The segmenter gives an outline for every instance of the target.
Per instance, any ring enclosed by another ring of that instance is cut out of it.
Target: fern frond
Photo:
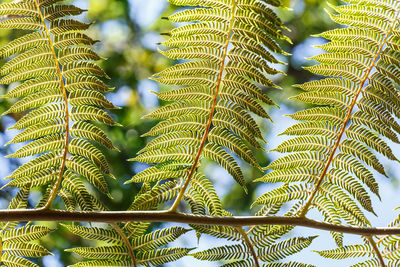
[[[372,192],[379,196],[378,185],[370,168],[386,176],[384,167],[377,156],[376,152],[391,160],[399,161],[381,135],[398,144],[399,125],[397,121],[399,117],[399,95],[396,87],[400,84],[398,67],[400,47],[396,43],[396,32],[399,25],[400,6],[398,1],[359,1],[347,0],[347,4],[339,6],[330,5],[335,13],[328,12],[333,21],[345,26],[317,35],[330,41],[318,47],[327,52],[310,58],[319,63],[306,69],[315,74],[326,76],[322,79],[307,82],[296,86],[306,91],[293,98],[316,106],[288,115],[293,119],[301,121],[285,130],[283,134],[297,136],[284,142],[274,150],[283,153],[291,153],[271,162],[268,168],[274,170],[258,180],[265,182],[283,182],[284,186],[272,190],[259,197],[254,204],[270,204],[279,203],[273,196],[278,193],[282,202],[294,200],[305,201],[297,216],[304,217],[311,208],[315,208],[323,215],[324,219],[332,223],[339,223],[343,220],[350,224],[359,225],[370,225],[363,211],[374,212],[367,188]],[[293,188],[309,186],[313,185],[306,194],[291,194]],[[338,244],[342,244],[342,237],[335,234],[334,238]],[[344,253],[343,247],[338,249]]]
[[[104,228],[95,227],[91,227],[77,226],[62,224],[67,229],[74,234],[84,238],[86,239],[99,240],[114,244],[121,244],[123,243],[122,239],[115,230],[103,229]]]
[[[262,87],[278,87],[265,76],[280,73],[269,65],[273,63],[280,63],[271,53],[285,54],[275,40],[289,40],[280,32],[286,28],[270,6],[281,6],[277,1],[212,1],[194,1],[170,0],[170,3],[187,7],[167,17],[170,22],[195,22],[177,27],[165,35],[170,37],[160,45],[171,47],[171,49],[160,52],[168,58],[188,60],[155,74],[152,78],[162,84],[179,86],[179,88],[156,94],[160,99],[173,102],[148,114],[146,118],[164,119],[143,136],[159,136],[149,143],[134,160],[149,163],[163,164],[169,160],[179,161],[188,165],[186,170],[162,170],[156,166],[136,175],[131,181],[157,181],[162,179],[182,177],[188,180],[193,180],[193,187],[199,186],[196,179],[200,175],[195,169],[203,158],[208,158],[222,166],[245,189],[245,182],[237,160],[224,149],[232,150],[239,158],[260,169],[259,164],[248,146],[247,142],[258,148],[263,148],[257,139],[264,141],[260,128],[252,117],[252,113],[264,118],[270,118],[261,103],[275,105],[262,91]],[[209,209],[212,202],[206,198],[205,202]],[[210,211],[213,215],[216,211],[214,206]],[[201,194],[200,188],[194,188]],[[195,205],[192,199],[189,205]],[[185,194],[180,194],[179,199]]]
[[[13,179],[23,177],[32,177],[38,171],[50,168],[55,168],[61,164],[62,160],[61,156],[56,152],[49,152],[47,153],[42,155],[24,164],[15,170],[10,176],[6,177],[6,179],[10,179],[9,178]]]
[[[196,190],[201,197],[204,203],[204,206],[208,208],[210,215],[212,215],[217,216],[222,215],[222,204],[214,188],[209,180],[204,176],[197,173],[193,176],[192,182],[192,186],[193,190]]]
[[[85,211],[92,210],[94,204],[92,203],[92,199],[90,194],[86,188],[84,184],[79,177],[78,177],[73,173],[67,170],[65,173],[63,182],[62,183],[62,188],[64,189],[64,193],[67,193],[66,190],[73,196],[75,201],[81,209]]]
[[[104,193],[109,194],[106,182],[105,181],[104,176],[101,172],[96,166],[86,159],[80,156],[75,156],[67,160],[66,164],[67,168],[73,172],[86,178],[92,184]]]
[[[107,246],[101,245],[94,247],[82,247],[67,249],[66,251],[72,252],[84,258],[90,260],[78,263],[72,266],[131,266],[137,263],[147,266],[161,264],[176,260],[188,254],[191,249],[183,248],[159,248],[172,242],[190,230],[180,227],[172,227],[163,229],[159,229],[146,234],[149,223],[135,222],[130,222],[123,224],[122,222],[123,227],[113,226],[114,229],[108,229],[96,227],[89,227],[64,225],[71,232],[84,238],[105,241],[112,244]],[[147,196],[148,191],[152,191],[145,185],[139,193],[139,196],[143,195]],[[138,203],[138,196],[133,203]]]
[[[6,253],[16,256],[29,257],[42,257],[47,255],[51,255],[51,253],[42,246],[37,244],[29,243],[4,243],[2,247],[3,252]]]
[[[244,177],[240,168],[234,158],[230,155],[220,146],[218,146],[212,143],[208,143],[204,148],[204,156],[211,159],[216,162],[230,173],[237,183],[243,187],[246,192],[247,192],[245,185]]]
[[[20,158],[43,153],[48,151],[52,151],[62,149],[63,145],[63,137],[64,136],[55,134],[56,135],[50,135],[34,141],[17,150],[16,152],[8,156],[11,157]]]
[[[134,182],[138,183],[142,182],[146,183],[149,182],[153,182],[165,179],[178,178],[186,176],[186,170],[189,166],[189,165],[175,161],[167,162],[165,164],[159,164],[155,166],[149,168],[139,173],[132,177],[132,179],[124,183],[129,183]]]
[[[125,247],[119,245],[115,245],[113,246],[101,246],[93,248],[84,247],[80,247],[71,249],[67,249],[64,251],[71,252],[72,252],[82,257],[90,259],[101,259],[103,258],[111,260],[124,260],[128,258],[129,256],[128,252]]]
[[[90,143],[91,139],[110,148],[115,148],[103,132],[89,121],[96,121],[111,125],[117,125],[104,109],[117,108],[104,97],[103,93],[110,90],[98,77],[109,78],[105,73],[94,61],[101,59],[94,50],[89,47],[96,42],[83,33],[91,24],[79,22],[69,16],[81,15],[85,11],[73,5],[59,4],[59,1],[43,0],[6,3],[0,4],[0,14],[17,16],[0,21],[0,27],[18,30],[22,29],[30,31],[0,48],[0,56],[8,61],[0,68],[0,83],[5,84],[20,82],[18,86],[8,92],[5,97],[21,98],[3,114],[27,112],[11,129],[25,130],[8,143],[18,143],[33,140],[15,152],[12,157],[40,156],[18,168],[10,177],[14,180],[8,184],[16,187],[29,185],[33,187],[54,183],[55,188],[48,197],[47,206],[51,205],[55,198],[60,185],[67,185],[62,194],[67,201],[69,194],[78,197],[77,201],[86,211],[93,208],[88,204],[90,198],[86,190],[80,192],[86,196],[79,198],[77,188],[83,189],[82,184],[75,187],[77,180],[72,179],[73,175],[81,175],[102,191],[108,193],[102,172],[109,174],[110,170],[102,153]],[[39,178],[35,173],[44,174]],[[67,180],[64,184],[63,179]]]
[[[264,204],[270,206],[277,204],[285,203],[295,199],[306,199],[309,194],[310,190],[310,188],[309,187],[305,187],[301,185],[293,185],[289,186],[288,184],[285,184],[280,187],[272,190],[264,194],[258,198],[256,200],[253,205],[262,204]]]
[[[2,256],[2,262],[3,262],[8,265],[13,266],[23,266],[34,267],[39,266],[24,258],[11,255],[12,254],[4,253]]]
[[[26,225],[22,227],[16,228],[17,224],[9,225],[7,226],[2,226],[3,229],[0,234],[1,245],[2,249],[1,262],[7,265],[12,266],[38,266],[24,257],[32,258],[41,257],[48,255],[53,255],[49,251],[39,244],[31,243],[31,241],[35,241],[45,236],[53,230],[45,226],[33,225]]]
[[[210,261],[223,260],[225,264],[221,266],[243,266],[247,267],[254,266],[255,259],[260,262],[258,263],[261,267],[261,261],[265,262],[262,266],[268,266],[268,264],[273,264],[270,266],[280,266],[278,261],[291,255],[296,253],[309,246],[316,236],[304,238],[305,237],[298,237],[282,240],[282,236],[291,231],[295,227],[288,225],[283,226],[275,225],[259,225],[252,227],[245,233],[246,237],[236,228],[229,226],[195,225],[190,225],[198,232],[206,234],[219,238],[223,238],[232,241],[241,241],[241,244],[227,245],[213,248],[191,254],[197,259]],[[271,216],[278,213],[283,203],[265,205],[257,215],[260,216]],[[287,212],[284,216],[291,216],[297,212],[300,207],[300,202]],[[296,266],[310,266],[302,263],[292,263]],[[306,193],[308,191],[303,189]]]
[[[85,138],[86,139],[90,141],[94,141],[106,147],[111,149],[118,150],[112,143],[112,142],[107,136],[105,132],[98,127],[88,122],[83,121],[79,121],[79,122],[73,124],[71,131],[71,134],[75,137]]]
[[[177,194],[179,192],[179,188],[176,181],[169,181],[161,185],[157,184],[147,191],[137,195],[128,210],[150,210],[155,209],[161,204],[173,199]]]
[[[36,173],[34,176],[30,177],[30,176],[26,177],[24,176],[17,178],[11,180],[6,186],[20,187],[21,188],[27,186],[28,186],[32,188],[52,183],[57,180],[57,172],[52,168],[48,168],[50,169],[45,169]]]

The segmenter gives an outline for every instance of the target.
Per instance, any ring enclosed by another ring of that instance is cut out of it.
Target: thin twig
[[[254,247],[249,239],[247,234],[241,226],[237,227],[236,228],[242,236],[245,243],[249,249],[252,256],[254,260],[255,267],[260,267],[258,260],[257,254],[256,253],[254,249]]]
[[[373,237],[371,236],[366,236],[367,239],[371,245],[378,260],[379,260],[380,266],[381,267],[386,267],[385,263],[377,245],[373,239]]]
[[[128,239],[123,231],[117,224],[113,222],[109,222],[109,225],[112,226],[115,231],[120,235],[123,240],[123,241],[127,248],[130,256],[132,260],[133,266],[133,267],[137,267],[137,265],[135,255],[132,247]]]

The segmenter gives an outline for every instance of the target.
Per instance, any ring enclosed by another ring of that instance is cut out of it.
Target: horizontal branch
[[[368,236],[375,235],[400,235],[400,228],[390,227],[386,228],[382,227],[375,228],[359,227],[331,224],[305,218],[295,217],[271,216],[264,217],[262,216],[233,216],[229,217],[213,216],[201,216],[175,212],[161,211],[112,211],[90,212],[75,211],[30,209],[26,210],[20,209],[18,210],[0,210],[0,221],[63,221],[86,222],[121,222],[136,221],[159,222],[170,222],[191,224],[214,225],[240,226],[261,225],[287,225],[300,226],[317,229],[352,234]]]

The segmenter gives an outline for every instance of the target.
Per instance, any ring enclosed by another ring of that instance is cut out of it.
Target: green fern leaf
[[[78,122],[73,124],[71,131],[71,134],[76,137],[84,138],[90,140],[96,141],[98,143],[103,145],[108,148],[113,149],[118,151],[118,149],[113,145],[111,140],[108,138],[104,131],[100,129],[100,128],[90,123],[84,121],[80,121]]]
[[[275,261],[285,258],[289,255],[293,254],[309,246],[313,240],[317,237],[315,236],[311,236],[313,237],[306,237],[308,238],[300,237],[292,238],[278,243],[272,246],[267,247],[258,253],[262,254],[260,255],[260,259],[261,259],[268,262]]]
[[[30,243],[4,243],[2,247],[2,252],[10,254],[15,256],[30,257],[42,257],[47,255],[51,255],[51,253],[43,247],[39,245]]]
[[[266,75],[276,74],[280,72],[268,65],[272,63],[281,63],[271,53],[285,54],[275,41],[279,39],[289,41],[280,31],[286,28],[270,6],[281,6],[277,1],[218,1],[170,0],[170,3],[187,7],[193,6],[197,8],[188,8],[180,10],[166,18],[172,22],[195,22],[177,27],[167,34],[169,38],[161,44],[172,48],[161,53],[170,59],[186,59],[184,63],[177,64],[156,74],[151,78],[165,85],[178,85],[179,88],[156,94],[160,99],[173,102],[152,112],[144,117],[149,118],[164,119],[143,136],[159,136],[149,143],[134,160],[147,163],[163,164],[171,160],[195,167],[200,164],[201,159],[208,158],[220,164],[246,191],[244,178],[236,159],[227,152],[225,148],[233,152],[240,158],[254,166],[260,168],[259,164],[250,151],[247,142],[259,149],[263,147],[256,139],[264,141],[260,128],[250,114],[253,113],[264,118],[270,118],[261,103],[275,105],[262,91],[260,86],[277,87]],[[137,174],[131,181],[157,181],[162,179],[182,177],[194,181],[200,175],[187,165],[188,176],[181,171],[152,167],[143,174]],[[196,202],[187,195],[188,202],[194,208]],[[211,204],[210,200],[205,200],[206,205]],[[194,188],[200,194],[200,188]],[[214,213],[215,206],[210,212]]]
[[[148,191],[138,195],[135,198],[129,209],[130,210],[149,210],[156,209],[159,205],[168,201],[172,199],[177,195],[179,191],[179,187],[175,181],[169,181],[164,184],[160,185],[157,184]]]
[[[204,176],[197,173],[193,176],[192,183],[192,188],[197,191],[203,200],[205,207],[207,207],[209,211],[210,215],[219,216],[223,215],[222,214],[222,204],[210,181]]]
[[[91,196],[90,194],[87,190],[83,182],[73,173],[69,171],[65,171],[64,178],[62,184],[62,189],[63,187],[65,194],[67,189],[72,196],[73,196],[76,203],[78,204],[81,209],[85,211],[92,210],[94,205],[92,202]]]
[[[148,250],[155,249],[159,247],[167,244],[174,241],[180,236],[191,230],[180,227],[172,227],[170,228],[166,228],[154,231],[154,232],[134,238],[131,243],[134,249],[139,251],[144,250]]]
[[[192,254],[190,255],[199,260],[214,261],[226,260],[237,259],[246,258],[250,256],[250,252],[247,248],[242,245],[238,244],[239,245],[235,245],[216,247],[203,251]]]
[[[188,248],[165,248],[161,249],[153,250],[142,252],[138,252],[137,257],[137,262],[141,264],[161,265],[166,263],[169,262],[175,261],[187,255],[192,249]]]
[[[355,257],[364,257],[366,256],[371,257],[373,254],[372,248],[367,244],[363,245],[353,245],[342,247],[336,249],[325,251],[317,251],[318,254],[326,258],[341,259],[347,258],[350,257],[354,258]]]
[[[99,240],[114,244],[121,244],[123,243],[122,239],[115,230],[103,229],[104,228],[92,227],[76,226],[61,224],[65,227],[71,232],[74,234],[87,239]]]
[[[322,79],[307,82],[296,86],[306,91],[293,98],[317,106],[289,115],[293,119],[303,121],[288,128],[283,134],[297,136],[284,142],[274,150],[283,153],[291,153],[271,162],[268,168],[274,170],[258,180],[265,182],[284,182],[284,186],[272,190],[259,197],[254,204],[270,204],[295,200],[305,201],[297,214],[304,217],[310,209],[315,208],[331,223],[338,223],[342,220],[355,225],[370,225],[362,210],[374,212],[367,188],[379,196],[378,185],[370,168],[386,176],[384,167],[375,153],[376,152],[391,160],[399,161],[381,135],[398,144],[399,125],[397,121],[399,117],[399,95],[396,88],[400,83],[398,66],[400,53],[400,48],[396,43],[398,23],[399,5],[397,1],[380,1],[370,0],[360,1],[346,0],[347,4],[336,6],[330,5],[335,13],[328,12],[333,21],[345,26],[316,35],[330,41],[318,47],[327,52],[310,58],[319,63],[306,69],[315,74],[326,76]],[[290,194],[293,187],[308,187],[312,185],[307,194]],[[342,245],[342,236],[335,234],[335,242]],[[275,200],[273,196],[276,192],[280,195]],[[344,247],[337,249],[344,253]]]
[[[17,150],[16,152],[8,156],[11,157],[19,158],[21,157],[25,157],[42,153],[44,152],[57,150],[62,149],[63,145],[63,136],[59,135],[55,134],[57,135],[49,135],[42,138],[34,141]]]
[[[225,226],[205,225],[192,225],[190,226],[198,232],[203,234],[207,234],[217,238],[222,238],[226,239],[230,241],[239,241],[241,240],[241,236],[235,228],[230,226]]]
[[[0,234],[1,245],[2,249],[1,262],[9,266],[39,266],[28,260],[23,257],[34,258],[53,254],[42,246],[31,242],[41,238],[45,236],[53,230],[48,228],[48,227],[36,225],[27,225],[17,228],[16,229],[18,222],[12,222],[14,223],[2,226],[2,231]],[[26,203],[26,199],[21,201]],[[14,208],[11,205],[10,208]]]
[[[130,260],[93,260],[89,261],[81,262],[71,265],[68,266],[73,267],[97,267],[104,266],[117,267],[115,266],[124,267],[131,266],[131,264],[132,264]]]
[[[117,245],[113,245],[115,246],[101,246],[93,248],[81,247],[71,249],[67,249],[64,251],[72,252],[82,257],[90,259],[100,259],[105,258],[103,259],[118,260],[123,260],[128,258],[129,256],[128,252],[125,247]]]
[[[86,121],[98,121],[110,125],[117,125],[103,109],[116,108],[101,94],[111,90],[98,77],[109,78],[100,67],[92,61],[102,59],[89,47],[96,42],[83,33],[90,25],[70,18],[86,11],[72,5],[60,4],[58,0],[40,0],[6,3],[0,5],[0,14],[7,16],[17,16],[0,21],[0,28],[31,31],[0,48],[0,56],[7,60],[0,68],[0,83],[5,84],[16,82],[21,83],[4,96],[21,98],[3,114],[26,112],[11,129],[23,130],[10,143],[30,142],[10,156],[21,157],[40,155],[16,170],[9,178],[13,179],[8,185],[17,187],[22,186],[36,187],[55,183],[56,188],[42,197],[48,199],[47,205],[51,205],[55,198],[60,185],[68,186],[62,192],[63,199],[69,202],[67,206],[71,208],[70,196],[77,197],[77,202],[80,207],[89,210],[98,206],[88,203],[93,200],[86,190],[79,193],[78,188],[83,190],[83,185],[77,182],[73,175],[81,175],[105,193],[108,193],[102,172],[109,174],[110,170],[104,157],[100,151],[88,142],[88,140],[96,141],[110,148],[114,147],[103,131]],[[69,180],[62,184],[64,178]],[[41,173],[43,177],[36,175]],[[48,192],[48,188],[43,192]]]
[[[36,267],[37,265],[28,260],[27,259],[11,255],[7,253],[4,253],[2,256],[2,262],[10,266],[19,266]]]
[[[80,156],[75,156],[67,160],[66,164],[67,168],[76,173],[88,179],[89,182],[106,194],[109,194],[107,185],[105,181],[104,176],[101,172],[95,165],[88,161],[84,158]]]

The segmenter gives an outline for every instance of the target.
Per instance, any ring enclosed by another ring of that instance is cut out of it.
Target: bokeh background
[[[116,87],[115,91],[106,95],[114,104],[123,108],[112,113],[115,119],[124,126],[106,129],[109,135],[121,152],[104,151],[118,180],[108,182],[113,200],[98,195],[113,210],[122,210],[127,209],[139,187],[134,184],[122,184],[135,174],[148,166],[144,164],[128,162],[127,159],[135,156],[138,150],[144,146],[146,139],[139,137],[157,122],[140,118],[161,104],[150,91],[165,90],[147,77],[174,63],[163,56],[156,50],[164,48],[156,44],[164,40],[160,33],[169,31],[173,26],[169,21],[159,19],[174,12],[177,7],[169,6],[166,0],[75,0],[75,5],[90,10],[81,18],[95,22],[88,32],[89,36],[102,41],[94,47],[105,60],[100,63],[111,78],[109,85]],[[324,10],[328,5],[326,0],[285,0],[288,9],[278,11],[290,30],[287,34],[294,44],[282,43],[283,49],[293,55],[289,58],[280,58],[286,65],[278,67],[288,75],[273,77],[284,90],[271,90],[268,94],[281,108],[270,108],[269,111],[274,122],[260,121],[267,141],[266,150],[273,149],[285,138],[277,135],[295,122],[284,116],[304,107],[300,102],[286,100],[298,92],[292,85],[317,78],[301,67],[315,63],[305,59],[321,52],[315,45],[325,43],[324,39],[309,37],[315,34],[336,27]],[[263,175],[249,166],[243,165],[246,178],[248,182],[249,193],[245,194],[233,181],[223,169],[213,164],[208,164],[205,170],[213,182],[227,210],[238,215],[250,215],[248,208],[255,198],[270,189],[271,185],[251,183],[253,179]],[[378,218],[371,214],[370,219],[374,226],[384,226],[399,213],[393,210],[400,205],[398,182],[400,168],[393,163],[383,159],[384,164],[391,178],[387,179],[377,175],[380,184],[381,200],[373,196],[373,201]],[[45,266],[66,266],[77,262],[80,259],[62,249],[92,244],[78,238],[60,228],[42,241],[56,255],[45,257],[39,264]],[[306,251],[284,260],[295,260],[322,266],[350,266],[356,260],[333,261],[324,259],[311,250],[322,250],[336,247],[328,233],[298,227],[291,234],[320,235]],[[23,162],[3,157],[16,150],[18,146],[4,146],[17,132],[5,130],[19,117],[18,113],[2,117],[0,122],[0,178],[5,177]],[[190,247],[209,248],[225,242],[204,235],[198,241],[193,233],[188,233],[175,242],[179,245]],[[188,257],[167,266],[216,266],[216,263],[201,262]],[[0,208],[6,208],[13,193],[12,189],[0,190]],[[277,157],[276,153],[257,152],[258,161],[264,166]],[[0,30],[0,46],[17,36],[14,31]],[[0,113],[8,109],[12,100],[0,99]],[[345,235],[345,244],[361,242],[358,236]],[[35,191],[30,198],[33,202],[41,193]],[[393,146],[393,150],[398,156],[400,147]],[[6,87],[0,87],[0,95],[4,94]],[[310,212],[308,216],[319,219],[317,215]],[[56,228],[55,223],[48,223],[51,227]],[[4,184],[5,180],[0,180],[0,187]],[[333,0],[328,1],[333,4],[338,3]]]

